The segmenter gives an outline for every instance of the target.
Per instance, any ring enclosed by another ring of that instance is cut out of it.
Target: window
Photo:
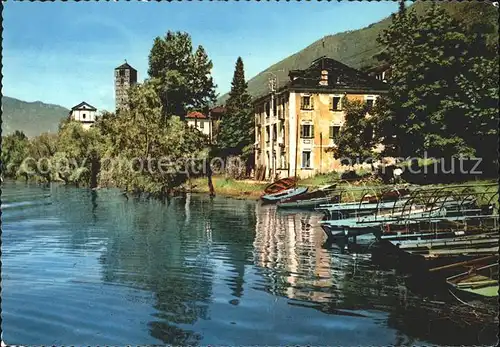
[[[286,167],[286,154],[285,152],[281,152],[280,157],[280,168],[285,169]]]
[[[329,138],[334,140],[335,141],[337,140],[340,134],[340,126],[336,125],[332,125],[334,126],[330,126],[329,133]]]
[[[311,168],[311,152],[309,151],[303,151],[302,154],[302,168]]]
[[[278,136],[277,135],[277,124],[274,124],[273,127],[273,141],[276,141]]]
[[[119,69],[119,75],[121,76],[125,76],[125,70],[121,69],[120,71]]]
[[[310,124],[302,124],[301,126],[300,133],[300,137],[303,138],[313,138],[314,136],[314,126]]]
[[[271,104],[267,103],[265,105],[265,111],[266,117],[269,117],[270,115],[270,105]]]
[[[268,142],[270,141],[270,130],[269,126],[266,126],[266,138],[265,136],[266,142]]]
[[[330,110],[337,111],[341,111],[341,97],[337,96],[330,98]]]
[[[311,97],[313,96],[302,96],[301,101],[301,109],[307,110],[311,110],[314,109],[314,99]]]
[[[82,119],[86,119],[86,115],[84,112],[82,115]]]

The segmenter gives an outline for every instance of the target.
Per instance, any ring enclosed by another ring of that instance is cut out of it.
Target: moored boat
[[[332,203],[339,200],[339,196],[334,193],[335,192],[336,184],[321,187],[316,190],[304,194],[298,195],[282,200],[276,205],[280,208],[292,208],[302,209],[315,208],[323,204]]]
[[[295,186],[298,180],[294,177],[287,177],[289,178],[284,178],[276,181],[268,185],[263,191],[267,194],[274,194],[282,191],[287,190]]]
[[[461,273],[447,278],[447,282],[454,292],[474,297],[498,297],[499,284],[498,281],[498,262],[490,264]]]
[[[308,187],[299,187],[297,188],[292,188],[281,191],[277,193],[272,194],[268,194],[261,196],[261,200],[265,203],[276,203],[284,199],[285,199],[304,194],[308,191]]]
[[[445,209],[427,208],[419,208],[411,211],[408,211],[404,214],[391,212],[387,213],[374,214],[366,216],[350,218],[330,220],[324,220],[320,222],[320,224],[329,239],[332,239],[340,237],[353,237],[373,233],[383,227],[384,224],[389,222],[394,225],[400,224],[405,225],[409,223],[416,223],[415,219],[430,218],[445,215],[446,211]]]

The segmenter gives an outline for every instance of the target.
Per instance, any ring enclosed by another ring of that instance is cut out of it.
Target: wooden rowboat
[[[274,194],[279,192],[285,190],[289,189],[295,186],[298,180],[294,177],[287,177],[289,178],[284,178],[274,182],[267,186],[263,191],[267,194]]]
[[[299,195],[294,196],[286,199],[282,199],[277,205],[278,208],[297,208],[301,209],[314,208],[318,207],[320,205],[333,202],[339,200],[339,196],[333,194],[337,185],[335,184],[321,187],[314,191]]]
[[[497,297],[499,288],[498,277],[498,262],[497,262],[484,266],[447,278],[447,282],[456,292],[460,292],[463,294],[485,297]]]

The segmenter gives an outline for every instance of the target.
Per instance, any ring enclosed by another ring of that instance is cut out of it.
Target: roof
[[[308,68],[301,70],[291,70],[288,72],[289,80],[283,84],[281,83],[276,92],[278,93],[286,90],[295,91],[307,91],[317,93],[378,93],[386,93],[388,89],[388,85],[365,73],[356,69],[350,67],[336,60],[326,57],[321,57],[311,62]],[[323,70],[328,71],[328,77],[327,84],[320,85],[321,75]],[[258,102],[268,97],[269,93],[254,98],[253,103]]]
[[[225,113],[226,110],[224,106],[216,106],[211,109],[210,110],[211,113]]]
[[[95,111],[98,110],[93,106],[84,101],[82,101],[82,102],[75,106],[70,109],[73,110],[78,110],[83,109]],[[84,107],[85,106],[87,107]]]
[[[196,111],[192,111],[187,114],[186,118],[197,119],[206,119],[207,117],[207,116],[200,112]]]
[[[115,70],[128,69],[136,71],[138,70],[135,69],[126,62],[125,63],[121,65],[116,68],[115,69]]]

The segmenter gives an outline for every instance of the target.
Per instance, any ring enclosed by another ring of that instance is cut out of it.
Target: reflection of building
[[[115,99],[116,111],[127,108],[128,102],[128,91],[131,87],[137,83],[137,70],[136,70],[126,62],[125,63],[116,68],[115,69]]]
[[[79,104],[73,107],[69,113],[70,120],[77,121],[81,123],[84,129],[88,129],[93,126],[96,120],[97,109],[84,101]]]
[[[371,108],[379,95],[387,92],[387,84],[330,58],[323,57],[312,62],[311,66],[304,70],[294,70],[289,72],[289,80],[285,85],[270,93],[254,100],[255,114],[255,162],[257,166],[266,168],[266,177],[283,176],[294,176],[297,170],[297,176],[306,177],[322,172],[328,172],[340,165],[339,161],[334,159],[331,150],[335,149],[335,141],[344,123],[345,113],[342,106],[342,98],[346,97],[350,100],[357,100],[365,103]]]
[[[302,219],[300,214],[281,215],[274,209],[257,205],[256,210],[257,221],[256,226],[256,235],[254,243],[255,251],[255,261],[258,266],[269,269],[276,274],[271,280],[271,291],[294,299],[305,299],[320,302],[327,301],[328,295],[325,291],[315,290],[315,288],[331,288],[334,274],[331,255],[322,245],[324,241],[321,230],[312,227],[319,217],[307,217]]]

